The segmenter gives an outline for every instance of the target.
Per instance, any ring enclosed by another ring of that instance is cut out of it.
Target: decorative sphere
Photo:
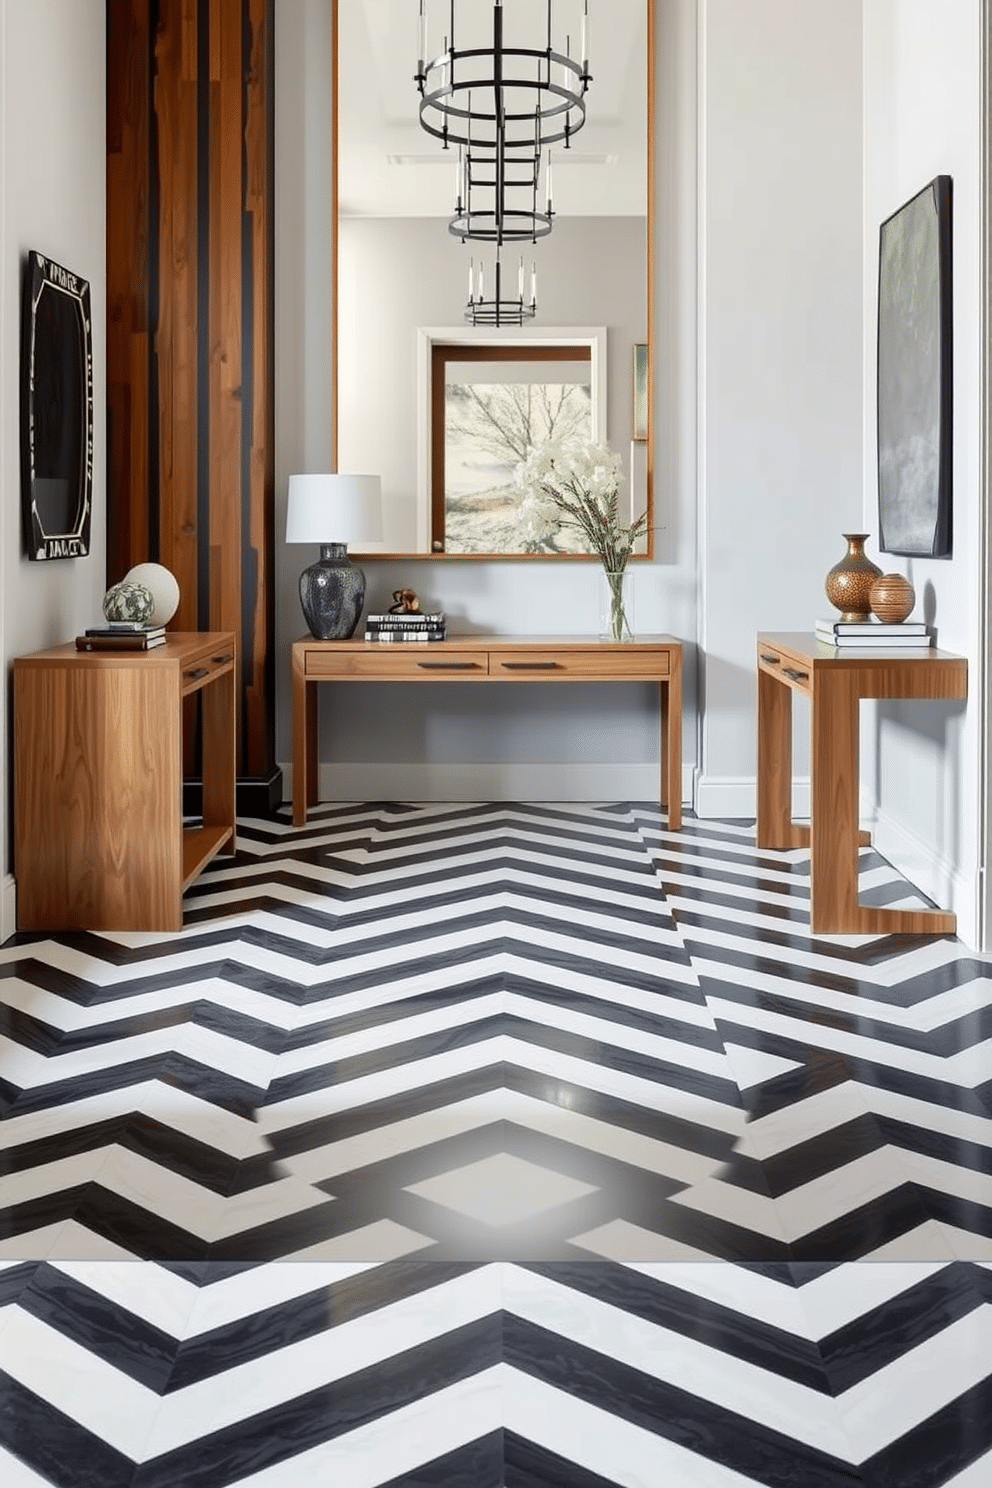
[[[129,621],[145,624],[150,622],[154,607],[154,600],[151,591],[143,585],[125,578],[107,591],[103,601],[103,612],[106,619],[113,622]]]
[[[889,623],[898,623],[904,621],[912,612],[915,602],[915,591],[911,583],[900,573],[882,574],[873,581],[869,593],[869,602],[872,613],[881,621]]]
[[[151,562],[145,562],[132,567],[125,576],[125,581],[133,581],[147,588],[153,596],[153,610],[150,622],[157,625],[166,625],[176,613],[180,599],[180,590],[176,578],[165,566]]]

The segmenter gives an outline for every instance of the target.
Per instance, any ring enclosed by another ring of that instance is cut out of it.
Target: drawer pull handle
[[[768,653],[760,653],[760,659],[764,662],[770,665],[776,665],[780,664],[780,658],[776,655]]]
[[[808,680],[809,673],[796,668],[788,667],[783,668],[784,674],[790,677],[794,680]]]
[[[209,675],[209,667],[197,667],[186,671],[184,675],[191,680],[195,680]]]
[[[234,659],[234,652],[230,652],[212,657],[212,662],[217,665],[225,664]]]
[[[504,669],[526,671],[545,671],[558,669],[558,663],[554,661],[504,661],[500,663]]]
[[[418,661],[417,666],[422,669],[435,670],[472,670],[477,669],[478,665],[475,661]]]

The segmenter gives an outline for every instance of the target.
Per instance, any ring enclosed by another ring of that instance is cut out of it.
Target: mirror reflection
[[[599,341],[600,388],[586,424],[592,438],[609,440],[625,465],[624,502],[632,516],[650,505],[650,425],[635,429],[634,348],[648,342],[648,0],[611,0],[608,24],[600,1],[552,1],[553,56],[575,56],[584,35],[590,56],[585,124],[567,143],[550,148],[541,150],[528,190],[505,193],[505,203],[535,202],[542,217],[551,203],[552,229],[535,241],[503,246],[501,294],[495,295],[495,242],[461,239],[448,225],[499,211],[496,195],[480,193],[481,167],[477,159],[470,182],[465,156],[420,128],[417,74],[423,40],[417,13],[407,0],[333,0],[336,45],[336,262],[337,334],[334,347],[338,470],[373,470],[382,477],[387,553],[444,556],[576,556],[567,543],[536,545],[522,536],[508,497],[510,468],[521,430],[508,427],[500,459],[482,442],[473,451],[464,419],[458,455],[444,459],[445,386],[424,372],[424,345],[456,349],[451,360],[467,359],[474,344],[485,363],[499,346],[541,345],[545,354],[517,355],[512,378],[503,379],[503,405],[548,401],[554,386],[590,387],[590,379],[549,370],[547,348]],[[456,48],[492,34],[494,10],[500,9],[505,47],[546,48],[548,7],[529,0],[455,0]],[[427,63],[446,51],[452,6],[426,0]],[[509,325],[471,314],[479,298],[524,307]],[[467,471],[473,468],[472,517],[465,516]],[[552,88],[565,73],[552,62]],[[522,114],[524,106],[511,102],[510,119]],[[478,490],[488,470],[492,486]]]

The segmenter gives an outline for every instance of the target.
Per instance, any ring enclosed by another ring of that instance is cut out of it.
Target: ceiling
[[[339,0],[339,211],[348,216],[451,217],[455,185],[455,156],[419,126],[416,73],[418,45],[417,5],[410,0]],[[555,209],[570,215],[644,215],[646,208],[646,36],[648,0],[589,0],[590,71],[592,78],[587,95],[587,121],[570,150],[554,149]],[[503,0],[505,45],[546,46],[548,10],[536,0]],[[487,44],[492,34],[493,0],[455,0],[456,45]],[[578,50],[583,0],[552,0],[552,32],[554,48],[563,52],[569,34],[573,56]],[[444,49],[451,11],[450,0],[426,0],[429,55],[436,56]]]

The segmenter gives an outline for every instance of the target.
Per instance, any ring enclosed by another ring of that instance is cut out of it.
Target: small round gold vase
[[[843,534],[848,546],[845,556],[829,570],[825,580],[825,592],[831,603],[841,612],[840,619],[844,622],[863,622],[869,620],[870,610],[869,594],[874,580],[881,575],[881,570],[864,553],[864,544],[870,534]]]
[[[908,618],[915,604],[915,591],[909,580],[899,573],[881,574],[872,582],[869,594],[869,600],[871,611],[880,621],[888,623],[900,623]]]

